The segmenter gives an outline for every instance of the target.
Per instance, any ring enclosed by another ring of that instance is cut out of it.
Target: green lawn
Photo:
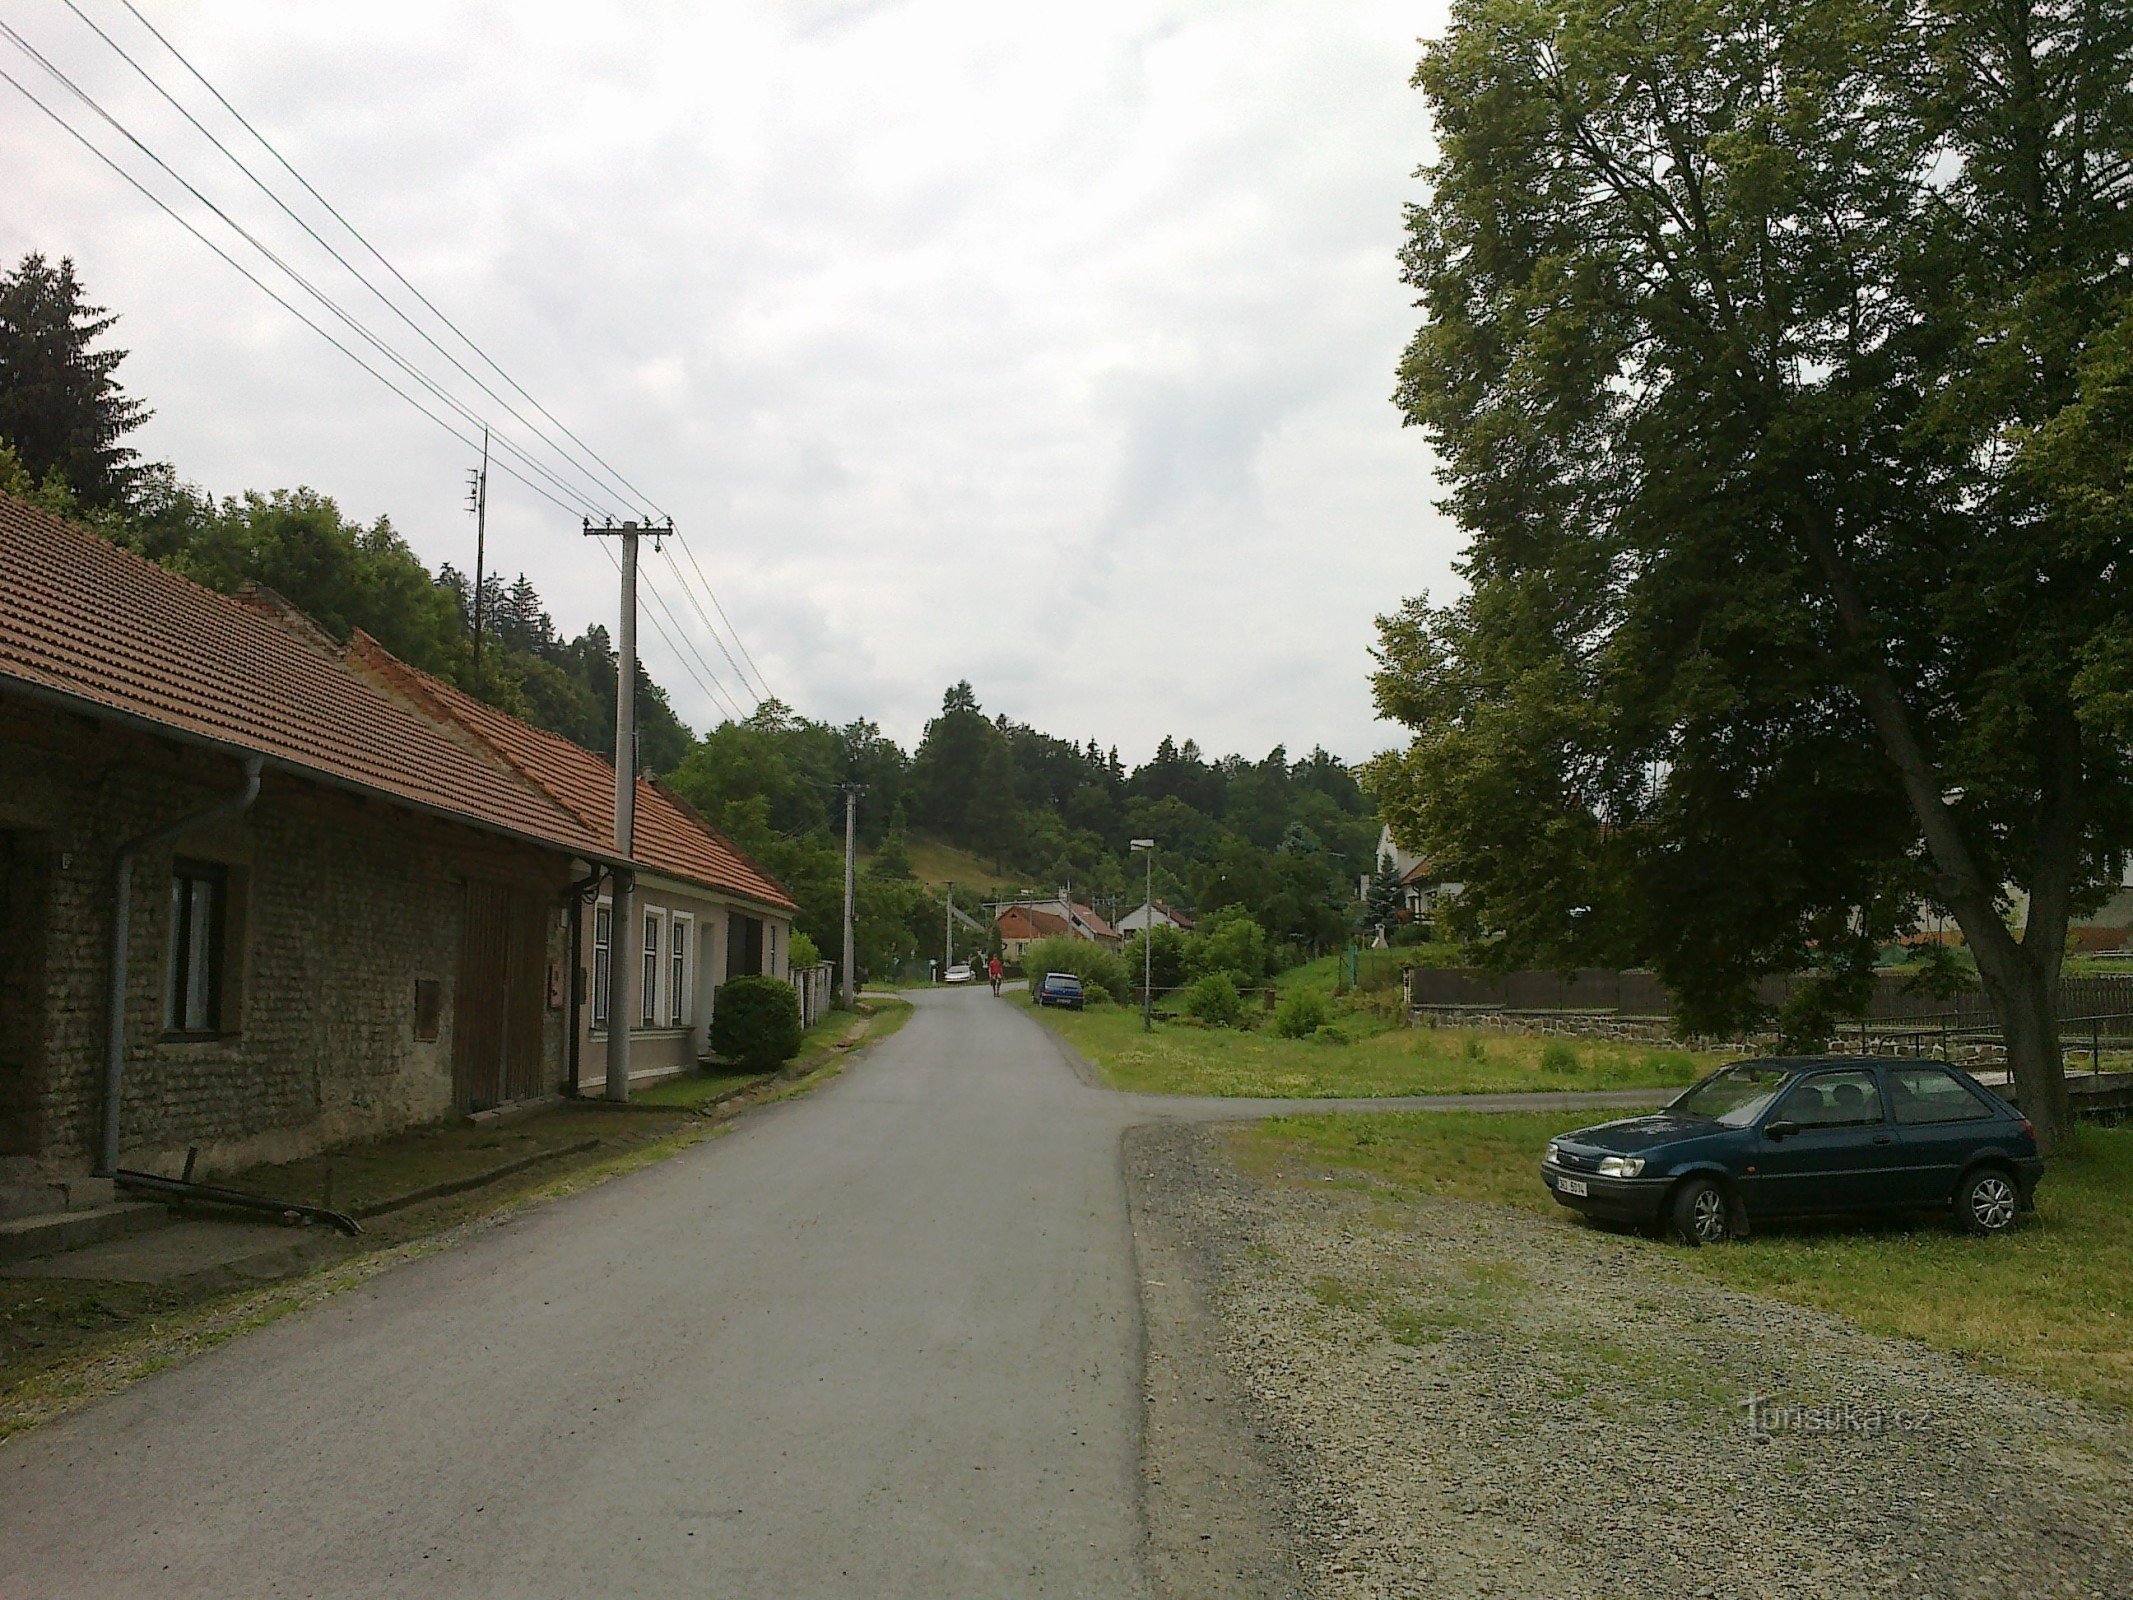
[[[1937,1217],[1872,1225],[1810,1225],[1760,1230],[1747,1240],[1696,1251],[1655,1243],[1648,1247],[1729,1287],[1826,1310],[1876,1333],[1916,1339],[2004,1373],[2122,1410],[2133,1409],[2133,1129],[2082,1128],[2075,1152],[2054,1160],[2038,1193],[2038,1211],[2007,1239],[1975,1240]],[[1394,1113],[1279,1118],[1236,1135],[1246,1166],[1263,1174],[1294,1171],[1299,1163],[1366,1173],[1404,1195],[1435,1195],[1515,1206],[1534,1212],[1537,1226],[1583,1226],[1548,1197],[1536,1173],[1546,1139],[1577,1124],[1578,1116]]]
[[[1111,1087],[1142,1092],[1294,1098],[1681,1086],[1727,1058],[1602,1041],[1558,1041],[1520,1035],[1400,1027],[1381,1014],[1359,1011],[1339,1012],[1336,1037],[1278,1038],[1263,1025],[1254,1031],[1198,1027],[1186,1022],[1159,1023],[1153,1035],[1143,1034],[1137,1009],[1102,1004],[1080,1013],[1044,1009],[1037,1012],[1093,1060]]]

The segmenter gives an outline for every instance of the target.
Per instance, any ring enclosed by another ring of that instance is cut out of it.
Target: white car
[[[973,969],[968,963],[959,963],[948,968],[944,976],[944,982],[951,985],[972,983],[977,980]]]

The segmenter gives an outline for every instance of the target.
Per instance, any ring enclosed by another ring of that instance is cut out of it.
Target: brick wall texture
[[[121,1164],[174,1174],[195,1145],[202,1175],[405,1128],[453,1114],[453,1019],[467,881],[477,879],[536,889],[549,961],[568,958],[562,909],[572,864],[564,856],[269,771],[251,810],[138,857],[133,878]],[[0,901],[11,922],[0,963],[0,1161],[77,1168],[92,1156],[100,1117],[113,861],[118,844],[233,792],[240,778],[235,759],[0,700],[0,868],[11,880]],[[204,1041],[165,1034],[171,866],[177,857],[222,865],[229,881],[222,1034]],[[541,1076],[552,1086],[564,1077],[563,1012],[545,1011]],[[416,1039],[417,980],[440,982],[444,1001],[436,1040]]]

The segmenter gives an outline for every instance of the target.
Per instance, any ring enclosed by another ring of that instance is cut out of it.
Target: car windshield
[[[1052,987],[1064,989],[1077,989],[1081,987],[1079,978],[1073,975],[1065,974],[1050,974],[1046,981]]]
[[[1771,1103],[1779,1091],[1794,1075],[1792,1068],[1764,1063],[1747,1063],[1726,1068],[1691,1088],[1672,1102],[1671,1111],[1736,1127],[1750,1125]]]

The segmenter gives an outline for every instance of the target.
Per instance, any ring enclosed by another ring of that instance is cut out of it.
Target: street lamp
[[[1146,889],[1144,895],[1144,924],[1142,929],[1144,950],[1144,973],[1143,996],[1144,1032],[1152,1032],[1152,940],[1153,926],[1152,869],[1155,851],[1155,839],[1148,838],[1130,840],[1130,849],[1135,852],[1146,852]]]

